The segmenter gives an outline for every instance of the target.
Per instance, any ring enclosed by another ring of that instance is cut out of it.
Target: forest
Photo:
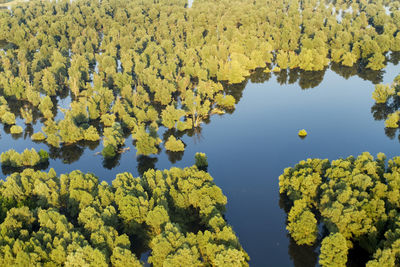
[[[185,169],[174,168],[162,171],[149,170],[141,177],[134,178],[131,173],[119,173],[110,185],[92,174],[79,171],[57,175],[53,168],[46,172],[27,169],[13,173],[0,183],[0,266],[9,266],[141,266],[140,253],[151,250],[148,262],[155,266],[248,266],[249,257],[240,245],[232,227],[228,225],[223,216],[227,199],[208,173],[199,169],[207,165],[205,155],[196,155],[196,165]]]
[[[378,154],[375,158],[366,152],[356,158],[352,156],[347,158],[330,161],[326,159],[309,159],[299,162],[296,166],[285,169],[283,174],[279,178],[279,183],[282,205],[287,214],[287,229],[296,243],[300,245],[320,245],[319,265],[324,266],[345,266],[351,249],[360,248],[369,255],[370,260],[364,263],[367,267],[380,266],[396,266],[399,261],[400,230],[399,226],[400,184],[400,157],[396,157],[386,162],[386,156],[382,153]]]
[[[195,0],[191,6],[184,0],[73,0],[34,0],[14,4],[9,8],[0,8],[0,119],[4,132],[14,140],[28,139],[46,149],[13,149],[0,153],[2,173],[9,176],[0,182],[0,266],[86,266],[140,266],[147,263],[157,266],[249,266],[250,258],[224,215],[228,200],[207,171],[208,162],[205,153],[195,153],[195,166],[156,171],[154,156],[164,151],[172,164],[180,161],[187,146],[183,138],[201,135],[202,127],[214,117],[233,114],[248,83],[262,83],[274,76],[279,84],[297,84],[302,89],[313,88],[321,84],[328,68],[346,79],[355,76],[376,84],[372,97],[376,103],[371,108],[373,119],[384,120],[385,134],[393,140],[400,125],[400,74],[388,85],[383,84],[384,68],[389,64],[397,65],[400,61],[400,2],[387,0],[368,1],[266,0]],[[374,159],[368,152],[357,157],[335,160],[308,159],[285,171],[279,178],[281,204],[287,215],[287,230],[296,244],[319,248],[320,266],[345,266],[353,252],[360,249],[369,255],[364,263],[370,266],[393,266],[399,262],[398,237],[399,158],[395,157],[387,163],[382,153]],[[118,166],[121,155],[131,148],[126,142],[131,142],[135,151],[140,178],[129,172],[118,173],[110,186],[103,177],[77,170],[57,175],[54,169],[49,169],[52,160],[59,159],[66,164],[77,162],[86,150],[94,150],[101,144],[102,165],[108,170]]]
[[[382,152],[374,158],[367,151],[356,158],[352,156],[347,158],[330,161],[326,159],[309,159],[301,161],[292,168],[287,168],[279,178],[279,185],[283,207],[288,214],[287,223],[287,229],[296,243],[300,245],[313,245],[317,243],[321,246],[319,260],[320,266],[346,266],[349,250],[360,247],[373,258],[364,264],[369,267],[378,266],[396,266],[399,260],[400,230],[399,226],[400,182],[400,157],[396,157],[386,162],[386,157]]]
[[[350,68],[380,71],[400,48],[400,14],[398,1],[353,2],[285,1],[229,1],[196,1],[190,10],[184,1],[35,1],[16,5],[0,13],[0,28],[3,46],[0,52],[0,121],[14,134],[21,133],[21,124],[29,125],[40,123],[41,131],[29,133],[33,140],[45,143],[52,149],[73,145],[95,146],[102,141],[104,159],[114,158],[123,151],[126,137],[132,137],[138,155],[158,154],[163,145],[167,153],[180,153],[186,148],[180,137],[186,134],[192,135],[201,130],[201,124],[209,121],[211,116],[232,112],[239,99],[229,92],[229,85],[241,83],[259,68],[266,73],[293,70],[322,72],[329,66],[336,64]],[[59,106],[58,101],[69,98],[69,106]]]

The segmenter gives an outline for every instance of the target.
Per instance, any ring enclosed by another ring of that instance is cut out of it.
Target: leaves
[[[53,169],[46,173],[29,169],[9,176],[5,182],[0,184],[0,233],[2,240],[0,247],[0,264],[21,264],[81,266],[108,266],[110,262],[116,265],[143,266],[135,256],[136,248],[151,249],[149,260],[154,266],[175,266],[183,263],[205,266],[215,264],[248,266],[248,257],[241,247],[237,237],[222,216],[226,200],[222,192],[212,181],[211,176],[195,167],[182,169],[174,168],[170,170],[160,171],[149,170],[142,178],[135,178],[129,173],[118,174],[111,186],[104,182],[100,183],[97,177],[77,171],[57,176]],[[136,241],[133,247],[131,240]]]

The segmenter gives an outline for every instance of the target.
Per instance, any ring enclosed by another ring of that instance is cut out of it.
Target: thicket
[[[385,132],[388,137],[392,139],[395,137],[396,133],[399,128],[400,112],[400,75],[397,75],[391,84],[380,84],[376,85],[375,89],[372,95],[372,97],[376,102],[371,109],[373,115],[375,120],[385,120]],[[400,134],[399,139],[400,141]]]
[[[181,138],[186,133],[191,134],[213,115],[232,111],[239,98],[231,84],[244,82],[246,77],[263,67],[266,72],[281,70],[280,79],[285,79],[285,69],[322,72],[331,63],[349,67],[345,72],[360,69],[381,70],[394,52],[400,51],[400,13],[398,1],[353,2],[349,1],[274,1],[270,0],[244,1],[196,1],[190,9],[185,0],[161,1],[108,1],[78,0],[44,1],[35,0],[13,6],[11,10],[0,10],[0,34],[2,43],[7,43],[0,51],[0,92],[5,96],[0,99],[0,122],[12,126],[19,116],[29,125],[40,120],[45,141],[53,149],[85,142],[98,143],[101,139],[105,149],[102,154],[108,158],[117,156],[127,137],[132,136],[139,155],[157,154],[163,141],[168,142],[167,149],[175,152],[183,150]],[[71,96],[69,107],[59,107],[58,99]],[[161,140],[158,135],[161,126],[167,128],[169,135]],[[310,74],[314,84],[320,82],[318,73]]]
[[[375,266],[397,266],[400,261],[400,215],[400,157],[395,157],[387,162],[384,153],[379,153],[375,159],[366,152],[356,158],[352,157],[330,161],[326,159],[309,159],[299,162],[295,167],[287,168],[279,178],[280,193],[284,200],[288,212],[287,229],[291,236],[298,245],[310,245],[321,244],[319,262],[323,266],[345,266],[351,249],[362,248],[368,256],[366,265],[370,267]]]
[[[0,154],[0,159],[2,166],[15,168],[28,167],[34,167],[41,164],[49,164],[49,156],[48,152],[47,152],[42,149],[40,149],[38,153],[34,148],[30,149],[32,150],[26,149],[21,153],[16,152],[14,149],[9,150]]]
[[[52,168],[48,173],[29,169],[14,173],[0,183],[0,266],[140,266],[144,264],[139,259],[142,253],[150,250],[148,262],[155,266],[248,266],[249,257],[240,245],[234,232],[224,219],[223,215],[227,201],[220,188],[215,185],[211,176],[195,166],[184,169],[174,168],[162,171],[149,170],[141,177],[135,178],[129,173],[119,173],[110,185],[90,173],[75,171],[57,176]]]

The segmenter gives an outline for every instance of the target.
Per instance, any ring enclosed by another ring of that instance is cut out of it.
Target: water
[[[397,138],[391,139],[385,133],[384,122],[375,120],[371,110],[374,105],[371,95],[374,89],[374,82],[390,83],[400,71],[400,65],[389,64],[383,72],[364,71],[357,72],[357,68],[340,68],[333,66],[333,70],[309,73],[296,71],[268,74],[259,71],[246,82],[240,85],[227,86],[226,90],[235,96],[238,101],[236,109],[233,113],[212,117],[209,123],[202,126],[202,131],[192,137],[185,135],[182,139],[187,145],[185,153],[167,155],[164,150],[158,155],[138,158],[130,136],[125,145],[131,149],[125,153],[117,161],[104,163],[101,156],[95,154],[103,149],[94,142],[89,149],[82,144],[50,150],[52,157],[49,164],[60,174],[76,169],[86,172],[92,172],[105,181],[111,182],[117,173],[128,171],[137,176],[149,167],[164,169],[173,166],[185,167],[193,164],[195,152],[206,152],[209,163],[209,171],[228,198],[226,218],[238,235],[241,243],[251,258],[250,266],[313,266],[317,261],[317,255],[313,248],[297,246],[289,241],[285,227],[286,214],[279,206],[278,176],[282,173],[283,169],[309,157],[314,157],[334,159],[368,151],[375,155],[379,152],[384,152],[389,158],[400,154],[400,143]],[[23,134],[17,139],[6,133],[8,127],[4,127],[0,134],[0,144],[3,151],[13,148],[20,152],[25,148],[48,149],[46,145],[33,143],[27,134]],[[303,141],[297,135],[298,129],[307,129],[308,135]],[[33,128],[38,131],[41,124],[37,124]],[[17,124],[24,125],[20,119]],[[334,71],[340,72],[341,76]]]

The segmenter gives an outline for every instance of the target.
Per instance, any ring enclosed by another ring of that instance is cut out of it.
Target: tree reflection
[[[272,76],[270,72],[268,73],[265,72],[264,69],[260,68],[258,68],[253,72],[252,72],[249,78],[249,80],[253,83],[263,83],[269,80],[271,77]]]
[[[144,176],[143,175],[147,170],[152,169],[156,169],[155,166],[155,165],[158,160],[158,158],[156,157],[151,157],[143,155],[141,155],[137,157],[137,169],[140,176]]]
[[[388,107],[386,103],[375,103],[371,108],[371,112],[373,116],[374,119],[378,121],[381,120],[385,120],[390,113],[392,113],[391,109]]]
[[[397,128],[385,128],[385,133],[390,139],[394,139],[396,134]]]
[[[366,68],[365,64],[360,63],[356,64],[351,67],[349,67],[343,66],[337,63],[332,63],[330,67],[334,72],[348,80],[350,77],[357,76],[363,79],[363,80],[367,80],[370,81],[375,84],[382,82],[384,73],[384,70],[376,71]]]
[[[112,169],[120,164],[119,163],[119,162],[121,158],[121,154],[119,153],[117,153],[115,157],[111,158],[109,158],[103,157],[103,161],[102,164],[104,168],[108,169]]]
[[[318,71],[306,71],[298,69],[286,69],[273,73],[264,71],[265,69],[258,68],[252,72],[250,76],[241,83],[237,84],[230,84],[226,82],[221,82],[225,93],[234,96],[236,104],[240,102],[245,88],[249,82],[256,83],[263,83],[269,81],[274,74],[276,80],[280,85],[291,84],[298,84],[301,89],[313,88],[319,85],[323,81],[326,70]],[[23,133],[18,135],[10,135],[14,139],[18,139],[22,137],[26,140],[31,137],[38,124],[42,126],[41,112],[26,101],[18,100],[14,98],[7,99],[11,111],[15,116],[18,122],[25,121],[21,113],[21,109],[28,109],[32,110],[32,122],[25,125]],[[53,147],[49,144],[50,156],[54,159],[61,159],[63,163],[68,164],[78,161],[86,149],[94,150],[100,145],[101,141],[95,142],[81,142],[71,145],[62,144],[59,148]],[[366,68],[361,62],[351,67],[345,67],[333,62],[330,67],[333,71],[346,79],[353,76],[357,76],[375,83],[381,82],[384,71],[373,71]],[[161,135],[164,142],[172,135],[178,139],[182,139],[185,136],[193,137],[196,143],[202,141],[202,128],[198,127],[188,130],[179,131],[175,129],[171,130],[161,126],[157,133]],[[371,107],[371,112],[375,120],[382,120],[386,119],[388,114],[392,113],[400,108],[400,97],[395,96],[392,101],[386,104],[376,104]],[[142,156],[138,158],[139,169],[142,173],[149,168],[146,166],[153,166],[157,160],[155,156],[151,157]],[[53,112],[55,116],[59,115],[57,112],[60,105],[60,100],[69,96],[69,90],[64,90],[62,95],[51,98],[53,105]],[[184,152],[175,152],[165,151],[170,162],[173,164],[183,159]],[[118,166],[121,155],[110,160],[103,161],[104,167],[110,169]],[[390,53],[387,60],[397,65],[400,60],[400,53]],[[101,133],[103,126],[99,120],[93,120],[91,124]],[[392,140],[396,135],[396,131],[391,129],[386,129],[385,132]],[[152,103],[152,105],[157,112],[161,112],[164,108],[158,103]],[[5,134],[10,134],[10,125],[3,125]],[[213,116],[209,116],[201,122],[207,124],[211,122]],[[128,139],[132,131],[124,130],[123,136]],[[225,113],[234,113],[234,109],[227,109]],[[47,143],[44,141],[33,141],[36,143]],[[148,165],[145,161],[149,161]]]
[[[289,79],[288,71],[289,70],[285,69],[277,73],[275,73],[275,74],[277,78],[277,82],[282,85],[288,83],[288,77]]]
[[[387,60],[395,65],[398,65],[400,61],[400,52],[391,52],[389,55],[389,60]]]
[[[300,70],[300,75],[298,83],[302,89],[306,89],[313,88],[319,85],[322,81],[324,77],[326,71],[326,67],[324,70],[320,71],[308,71]]]
[[[50,158],[55,159],[61,159],[64,164],[70,164],[74,162],[78,161],[84,152],[84,145],[83,147],[78,144],[74,144],[70,145],[64,145],[59,148],[54,147],[50,146],[49,149],[49,154]]]
[[[1,167],[2,173],[5,175],[10,175],[13,173],[17,172],[21,172],[26,168],[22,167],[13,167],[5,165],[2,164]],[[28,168],[31,168],[37,171],[38,170],[44,170],[48,168],[49,166],[49,161],[47,161]]]
[[[290,241],[289,243],[288,250],[290,257],[293,261],[294,266],[297,267],[304,267],[315,266],[317,265],[318,257],[318,253],[317,251],[319,246],[319,242],[312,246],[302,245],[297,245],[295,241],[288,235],[287,235]]]

